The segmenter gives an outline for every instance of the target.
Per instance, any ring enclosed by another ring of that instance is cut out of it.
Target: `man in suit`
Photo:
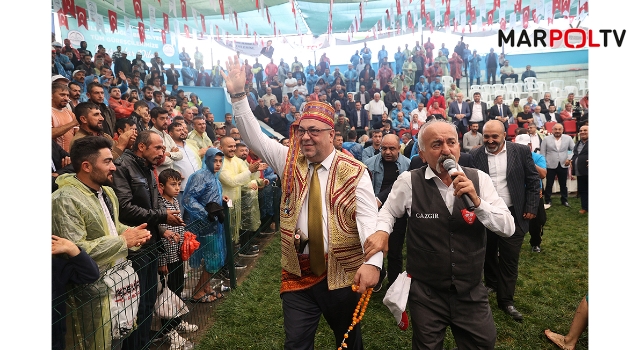
[[[360,89],[358,93],[355,94],[354,100],[356,101],[360,101],[362,105],[364,105],[368,104],[371,99],[370,93],[366,91],[366,89],[365,85],[360,85],[359,89]]]
[[[556,107],[555,105],[551,105],[549,108],[547,113],[545,113],[545,118],[547,122],[561,122],[561,119],[559,113],[556,112]]]
[[[514,307],[514,297],[518,271],[519,254],[525,234],[529,229],[529,220],[536,217],[537,210],[539,203],[540,179],[531,155],[530,147],[510,142],[505,142],[506,130],[501,122],[497,120],[490,120],[485,125],[483,136],[484,142],[484,147],[473,150],[471,154],[478,169],[490,175],[494,181],[494,185],[500,197],[504,200],[516,223],[515,233],[509,237],[500,236],[493,232],[487,230],[487,245],[484,268],[485,282],[488,289],[497,291],[497,300],[498,306],[516,321],[522,321],[523,315]]]
[[[366,133],[369,129],[369,119],[368,114],[366,110],[362,108],[362,103],[357,99],[355,103],[355,108],[350,115],[349,119],[349,123],[353,130],[358,130],[363,129]]]
[[[508,130],[509,120],[512,116],[512,113],[507,105],[503,103],[503,98],[501,95],[497,95],[494,101],[494,104],[489,111],[489,120],[495,119],[502,122],[504,126],[505,130]]]
[[[549,108],[550,106],[554,106],[554,101],[550,98],[551,96],[549,92],[544,93],[544,98],[540,100],[538,104],[541,108],[540,114],[541,112],[543,115],[548,113],[549,112]]]
[[[411,158],[411,152],[415,141],[412,136],[410,132],[406,132],[401,135],[402,142],[406,145],[404,146],[403,155],[407,158]]]
[[[579,212],[580,214],[584,214],[588,212],[588,125],[582,125],[579,130],[579,135],[580,141],[575,146],[573,152],[573,156],[571,160],[572,168],[574,173],[577,177],[578,192],[581,200],[581,208]]]
[[[463,135],[467,132],[468,123],[471,113],[469,106],[469,104],[463,101],[464,96],[461,92],[456,94],[456,101],[450,103],[449,107],[448,116],[452,118],[453,123],[457,126],[459,132]]]
[[[568,195],[567,182],[568,166],[572,163],[568,156],[568,151],[573,150],[575,145],[572,138],[568,135],[563,134],[564,129],[562,123],[557,123],[552,127],[553,137],[546,137],[542,140],[541,147],[541,154],[545,157],[547,164],[547,179],[544,192],[545,198],[545,210],[551,206],[551,197],[553,184],[556,176],[557,176],[560,189],[562,206],[571,207],[567,201]]]
[[[480,133],[482,133],[483,127],[487,120],[488,112],[488,108],[486,103],[481,100],[481,96],[480,92],[475,92],[473,95],[473,101],[469,102],[469,106],[470,114],[469,122],[473,122],[477,123],[479,127],[478,129]]]

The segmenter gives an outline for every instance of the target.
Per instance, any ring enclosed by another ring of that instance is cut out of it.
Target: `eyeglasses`
[[[305,133],[309,133],[310,136],[314,136],[315,137],[319,136],[320,132],[324,131],[333,130],[332,128],[320,129],[316,129],[314,128],[310,129],[298,128],[296,131],[296,136],[299,137],[304,137]]]

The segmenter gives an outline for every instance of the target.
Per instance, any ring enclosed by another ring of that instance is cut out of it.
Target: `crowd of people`
[[[410,295],[415,344],[436,344],[448,324],[462,330],[454,336],[459,346],[483,344],[493,349],[496,333],[488,303],[479,306],[459,295],[477,293],[486,303],[488,295],[496,291],[499,307],[518,322],[524,318],[514,305],[519,253],[525,234],[530,231],[532,252],[540,252],[542,231],[556,176],[561,190],[561,204],[569,207],[566,181],[569,169],[578,179],[582,215],[588,211],[588,94],[578,102],[571,93],[563,102],[551,100],[548,93],[537,103],[531,98],[521,107],[517,98],[510,107],[497,95],[493,107],[482,101],[479,91],[467,100],[458,85],[463,74],[479,81],[479,65],[484,59],[489,78],[500,67],[508,67],[508,61],[492,52],[483,59],[460,40],[450,58],[444,43],[437,53],[430,39],[423,45],[398,47],[393,67],[384,46],[378,53],[379,71],[371,69],[371,49],[356,50],[345,73],[331,69],[330,60],[324,53],[316,66],[298,61],[251,65],[248,60],[228,62],[228,72],[217,62],[210,74],[204,69],[202,55],[196,48],[193,62],[184,47],[180,55],[181,71],[156,56],[149,67],[140,56],[130,62],[119,46],[110,58],[102,44],[94,56],[83,43],[77,50],[68,41],[52,43],[52,211],[54,241],[65,238],[94,260],[101,274],[128,258],[138,276],[141,291],[137,328],[122,342],[125,349],[140,349],[154,337],[151,324],[159,274],[166,277],[165,288],[183,296],[185,262],[203,272],[187,299],[194,303],[212,303],[223,296],[208,283],[214,274],[224,269],[228,254],[255,258],[260,250],[248,240],[265,222],[273,222],[263,234],[271,234],[279,228],[283,238],[283,308],[285,312],[285,347],[294,348],[312,343],[320,313],[303,322],[309,309],[321,310],[334,331],[338,347],[358,298],[352,298],[351,284],[380,291],[386,278],[390,286],[404,269],[402,255],[405,239],[407,243],[407,269],[421,289]],[[184,86],[226,86],[234,108],[217,124],[210,109],[193,93],[188,96],[179,87],[180,76]],[[177,349],[187,342],[180,334],[199,329],[177,317],[163,321],[163,336]],[[180,257],[186,227],[195,227],[199,223],[196,235],[201,245],[187,260]],[[82,325],[90,348],[111,345],[110,330],[96,332],[89,323]],[[446,243],[439,238],[450,216],[457,224],[452,234],[475,235],[474,241]],[[104,283],[99,277],[71,282],[95,284],[94,294],[69,296],[81,300],[106,298]],[[452,302],[470,306],[460,317],[473,320],[462,325],[457,317],[443,319],[435,308],[453,309]],[[223,208],[227,205],[234,252],[227,252],[223,229]],[[443,259],[425,259],[424,249],[436,252],[462,252]],[[348,340],[349,348],[363,348],[358,325]],[[564,133],[563,122],[578,122],[579,133],[574,138]],[[453,177],[441,167],[446,158],[457,162]],[[476,213],[466,211],[460,196],[465,193],[476,207]],[[259,119],[282,137],[268,137],[260,130]],[[109,314],[107,301],[104,313],[93,314],[96,324],[110,326],[103,318]],[[520,128],[510,143],[506,132],[513,123]],[[442,86],[441,77],[447,75],[455,80],[449,87]],[[556,122],[552,135],[546,135],[545,122]],[[70,248],[55,251],[78,257],[78,251]],[[424,219],[432,219],[435,229],[425,231]],[[513,78],[513,71],[501,69],[502,79]],[[419,303],[432,292],[433,306]],[[437,245],[420,235],[426,232],[438,241]],[[388,252],[387,267],[383,265],[382,252]],[[317,293],[317,300],[308,300],[307,293]],[[529,65],[523,75],[535,76]],[[54,348],[65,348],[58,337]],[[485,257],[468,261],[473,253]],[[232,268],[247,267],[237,260]],[[329,312],[336,306],[345,313]],[[428,328],[434,321],[443,327]],[[338,186],[354,187],[349,192]]]

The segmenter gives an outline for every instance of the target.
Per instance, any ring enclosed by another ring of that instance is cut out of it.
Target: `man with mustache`
[[[134,269],[138,275],[140,286],[140,296],[137,316],[138,328],[132,332],[130,336],[124,340],[122,348],[131,350],[141,349],[151,341],[151,325],[153,309],[157,294],[158,250],[153,246],[163,237],[169,240],[179,241],[179,235],[159,225],[166,224],[170,226],[184,226],[183,220],[178,216],[179,210],[167,210],[162,203],[153,170],[163,157],[165,150],[162,137],[153,131],[146,130],[139,133],[131,149],[126,149],[120,158],[115,161],[116,170],[113,176],[114,190],[119,201],[121,223],[132,226],[147,224],[147,228],[151,234],[151,239],[136,251],[129,250],[128,258],[132,263]]]
[[[498,120],[490,120],[484,125],[483,136],[484,146],[471,151],[476,167],[490,175],[497,192],[507,205],[516,222],[515,233],[509,237],[505,237],[489,228],[487,235],[485,262],[484,266],[485,283],[489,292],[497,291],[497,298],[498,306],[516,321],[522,321],[523,316],[514,306],[514,298],[516,283],[518,275],[518,264],[520,251],[525,234],[529,231],[529,220],[535,218],[539,204],[540,180],[529,147],[512,142],[505,142],[506,134],[503,123]]]
[[[460,147],[456,125],[443,120],[433,119],[425,124],[418,133],[419,157],[429,165],[413,171],[406,171],[398,176],[386,201],[379,212],[376,226],[377,232],[368,238],[364,246],[366,258],[379,250],[387,250],[389,237],[396,219],[408,214],[406,239],[407,243],[407,273],[411,275],[411,287],[408,298],[413,332],[413,349],[441,349],[447,326],[452,327],[457,346],[462,349],[493,349],[496,341],[496,331],[485,288],[482,284],[482,256],[485,250],[485,227],[504,237],[510,237],[515,229],[514,220],[504,202],[493,186],[491,179],[486,173],[457,165],[451,175],[444,169],[443,162],[448,159],[458,160],[460,156]],[[468,196],[477,208],[469,212],[461,198],[463,194]]]

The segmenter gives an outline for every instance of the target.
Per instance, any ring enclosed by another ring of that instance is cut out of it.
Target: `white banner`
[[[259,44],[256,44],[252,42],[243,42],[235,40],[215,40],[215,34],[214,37],[214,42],[226,47],[231,50],[238,51],[242,54],[247,55],[252,57],[256,57],[260,56],[260,53],[263,47]]]

